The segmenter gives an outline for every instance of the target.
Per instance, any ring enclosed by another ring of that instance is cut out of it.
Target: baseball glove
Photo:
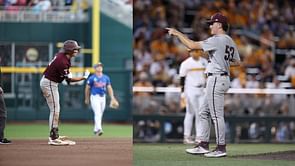
[[[114,98],[112,100],[111,98],[110,105],[109,106],[114,109],[118,109],[119,105],[118,101]]]

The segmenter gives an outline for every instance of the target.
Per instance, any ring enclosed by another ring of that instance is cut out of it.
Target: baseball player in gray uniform
[[[206,40],[196,42],[189,39],[182,33],[172,28],[167,28],[169,35],[175,35],[188,49],[203,49],[203,51],[207,52],[208,60],[208,64],[206,69],[207,79],[206,85],[205,100],[203,104],[201,104],[199,116],[200,120],[200,131],[197,136],[201,142],[194,148],[185,150],[187,153],[194,154],[205,154],[205,157],[222,157],[226,156],[225,128],[224,113],[224,95],[229,88],[230,84],[230,80],[229,76],[230,72],[230,66],[236,66],[240,65],[240,58],[235,42],[226,33],[228,27],[227,18],[220,13],[215,13],[208,22],[210,26],[211,34],[214,35]],[[212,119],[215,129],[217,147],[213,151],[209,151],[210,123],[210,118]]]

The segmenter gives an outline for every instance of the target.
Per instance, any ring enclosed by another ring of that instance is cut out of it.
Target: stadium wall
[[[101,56],[101,60],[104,64],[106,73],[111,77],[113,87],[118,98],[121,104],[119,111],[109,111],[107,107],[104,117],[107,121],[131,121],[131,107],[132,93],[131,95],[132,79],[131,70],[132,63],[131,52],[132,54],[131,46],[132,30],[124,25],[119,23],[101,13],[101,43],[100,41],[101,47],[100,52]],[[0,31],[0,43],[56,43],[64,41],[68,39],[73,39],[78,41],[84,45],[84,48],[91,48],[91,22],[85,23],[39,23],[1,22]],[[39,88],[39,81],[42,75],[38,73],[31,73],[33,82],[32,83],[32,89],[27,91],[32,94],[31,102],[34,103],[29,107],[20,107],[19,104],[23,97],[18,94],[15,94],[13,98],[5,97],[8,109],[8,120],[44,120],[48,118],[48,109],[45,104]],[[82,85],[76,85],[72,86],[60,85],[60,94],[67,90],[70,94],[73,91],[80,94],[79,96],[79,100],[81,107],[69,107],[63,106],[67,96],[61,97],[61,120],[92,120],[92,111],[83,104],[84,95],[84,84]],[[84,66],[91,67],[91,56],[85,54],[84,62]],[[17,79],[15,79],[14,84],[17,93],[19,93],[19,89]],[[59,49],[54,45],[54,53]],[[14,75],[17,77],[18,73]]]

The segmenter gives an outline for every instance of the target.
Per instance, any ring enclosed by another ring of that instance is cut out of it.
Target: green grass
[[[202,156],[192,155],[185,153],[185,149],[191,147],[186,145],[178,144],[134,144],[133,147],[134,150],[133,157],[134,158],[133,163],[134,166],[172,166],[189,166],[193,165],[208,166],[255,166],[263,166],[261,165],[270,166],[291,166],[295,165],[295,161],[269,160],[256,160],[242,159],[232,158],[237,155],[257,154],[262,153],[283,151],[290,150],[295,150],[295,144],[228,144],[227,149],[228,157],[215,159],[210,158],[206,158]],[[212,144],[211,148],[215,147]]]
[[[48,124],[46,123],[8,123],[5,130],[5,137],[9,138],[10,139],[43,139],[48,137],[49,133]],[[66,135],[75,138],[89,138],[93,137],[93,124],[87,123],[61,123],[59,126],[59,130],[60,135]],[[131,125],[121,124],[104,124],[103,127],[104,133],[101,137],[123,138],[128,138],[132,137],[132,127]]]

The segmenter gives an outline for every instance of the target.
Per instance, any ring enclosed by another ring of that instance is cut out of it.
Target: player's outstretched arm
[[[169,35],[175,36],[189,49],[202,49],[200,42],[196,42],[192,40],[191,40],[185,35],[177,30],[173,28],[166,28],[166,31],[167,29]]]
[[[87,79],[83,77],[76,77],[74,78],[70,78],[68,79],[70,83],[71,82],[76,82],[81,81]]]
[[[87,106],[90,102],[90,98],[89,100],[90,96],[90,87],[91,86],[87,85],[85,87],[85,100],[84,101]]]
[[[71,73],[68,74],[66,80],[68,82],[78,82],[79,81],[86,80],[90,74],[91,73],[87,70],[86,70],[83,77],[77,77],[73,78]]]

